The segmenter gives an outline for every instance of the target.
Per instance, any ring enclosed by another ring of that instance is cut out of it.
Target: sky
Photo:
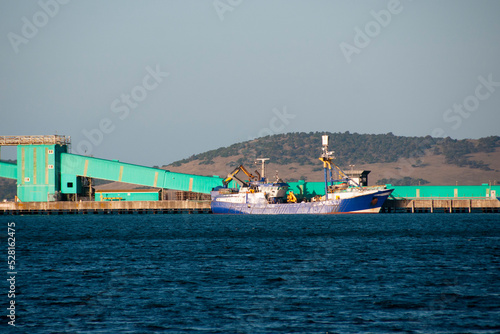
[[[319,0],[190,0],[169,1],[91,0],[61,0],[0,1],[0,135],[71,135],[71,152],[149,166],[167,164],[199,153],[266,135],[293,132],[326,131],[444,137],[460,139],[500,135],[500,1],[426,0],[323,1]],[[15,158],[15,151],[2,148],[2,159]]]

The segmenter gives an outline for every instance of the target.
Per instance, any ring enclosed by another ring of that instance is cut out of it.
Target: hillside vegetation
[[[342,133],[327,133],[330,137],[330,150],[335,151],[335,163],[345,170],[352,168],[370,170],[369,185],[389,183],[396,185],[443,185],[448,184],[471,185],[489,182],[493,184],[500,180],[500,137],[494,136],[478,139],[455,140],[450,138],[416,137],[395,136],[391,133],[385,134],[362,134],[346,132]],[[322,164],[317,160],[321,153],[321,137],[324,132],[312,132],[308,133],[291,133],[268,136],[201,153],[162,167],[176,172],[206,175],[226,175],[232,171],[234,167],[243,164],[251,169],[258,168],[254,163],[256,158],[271,158],[267,165],[268,174],[278,170],[287,181],[304,180],[315,182],[323,180]]]
[[[413,137],[396,136],[391,133],[383,134],[331,133],[309,132],[311,133],[291,133],[268,136],[201,153],[173,163],[171,166],[177,167],[192,161],[196,161],[201,165],[208,165],[213,164],[215,158],[235,157],[232,165],[251,164],[257,157],[265,157],[278,164],[297,163],[301,165],[317,165],[317,160],[321,152],[321,136],[327,133],[330,137],[330,149],[334,150],[337,163],[343,167],[353,164],[392,163],[402,159],[413,159],[418,164],[419,158],[425,155],[430,149],[434,155],[443,155],[447,164],[490,170],[489,166],[483,162],[472,159],[468,155],[473,153],[486,152],[492,152],[500,146],[500,137],[494,136],[473,140],[457,140],[449,138]]]

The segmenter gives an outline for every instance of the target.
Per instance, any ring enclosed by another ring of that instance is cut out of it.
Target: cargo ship
[[[261,159],[262,167],[261,173],[255,172],[255,177],[242,164],[223,180],[223,185],[215,188],[211,191],[211,209],[214,214],[331,214],[354,213],[378,213],[386,199],[392,193],[393,189],[387,189],[385,185],[375,186],[361,186],[349,177],[336,165],[332,162],[334,153],[328,150],[329,137],[325,134],[322,138],[322,153],[319,159],[323,162],[325,181],[325,195],[309,199],[305,198],[299,200],[295,194],[289,190],[289,184],[278,177],[271,183],[265,176],[265,158]],[[240,188],[228,188],[228,183],[235,178],[243,184]],[[245,173],[249,177],[248,181],[241,180],[236,175],[241,172]],[[332,178],[334,168],[339,176],[336,180]]]

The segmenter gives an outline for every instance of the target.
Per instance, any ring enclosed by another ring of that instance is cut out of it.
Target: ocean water
[[[110,215],[0,216],[5,267],[0,301],[4,314],[0,329],[21,333],[287,333],[391,333],[500,333],[500,214],[399,214],[308,216],[233,216],[185,215]],[[15,222],[15,328],[8,324],[9,288],[7,263],[9,222]]]

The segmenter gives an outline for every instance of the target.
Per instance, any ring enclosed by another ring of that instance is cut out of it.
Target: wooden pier
[[[180,213],[197,214],[211,213],[210,201],[204,200],[186,200],[182,201],[176,200],[170,200],[166,201],[89,201],[73,202],[69,201],[43,202],[31,202],[27,203],[13,202],[8,202],[0,203],[0,215],[18,215],[41,214],[106,214],[143,214],[147,213],[158,214],[176,214]]]
[[[395,213],[399,212],[406,213],[485,213],[500,213],[500,201],[496,199],[486,198],[479,199],[475,198],[417,198],[407,199],[387,199],[381,210],[382,213]]]

